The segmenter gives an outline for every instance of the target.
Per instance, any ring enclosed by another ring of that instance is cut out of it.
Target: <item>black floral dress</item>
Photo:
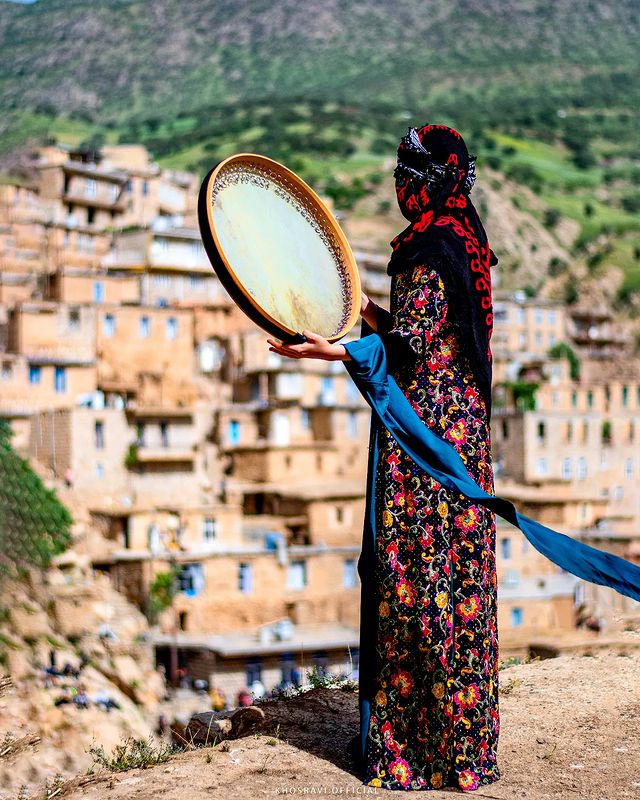
[[[498,688],[498,648],[494,514],[445,488],[419,468],[385,429],[381,435],[375,479],[376,534],[373,584],[376,592],[375,683],[368,728],[364,776],[366,784],[393,789],[437,789],[449,785],[467,791],[498,781],[497,750],[499,727]],[[494,492],[487,412],[448,316],[444,284],[435,268],[420,266],[394,276],[391,289],[391,313],[386,333],[387,343],[396,343],[395,351],[405,354],[390,371],[424,423],[456,448],[472,476],[485,491]]]

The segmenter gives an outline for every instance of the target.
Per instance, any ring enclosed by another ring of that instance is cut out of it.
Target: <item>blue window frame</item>
[[[252,564],[244,562],[239,564],[238,571],[238,587],[241,592],[245,594],[250,594],[253,590],[253,579]]]
[[[100,281],[95,281],[93,285],[93,299],[96,304],[102,303],[104,300],[104,284]]]
[[[65,393],[67,389],[66,368],[62,367],[55,367],[54,378],[54,388],[56,393]]]
[[[228,439],[230,444],[235,444],[239,443],[240,439],[240,422],[237,420],[230,420],[228,428]]]
[[[142,316],[139,321],[139,332],[140,338],[148,338],[150,334],[151,328],[151,319],[147,316]]]
[[[249,688],[256,681],[261,681],[262,677],[262,663],[261,659],[252,659],[246,663],[246,684]]]
[[[106,314],[103,319],[103,330],[105,338],[112,338],[115,334],[116,326],[116,322],[115,317],[111,314]]]
[[[512,627],[516,627],[521,626],[523,622],[523,612],[522,608],[518,607],[512,607],[510,614]]]
[[[41,380],[42,371],[40,366],[34,365],[29,365],[29,384],[40,384]]]

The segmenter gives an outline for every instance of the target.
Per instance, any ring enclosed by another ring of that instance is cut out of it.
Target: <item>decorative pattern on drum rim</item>
[[[224,188],[241,183],[251,183],[266,189],[273,187],[276,195],[294,207],[311,226],[331,253],[341,279],[341,289],[345,309],[336,330],[330,335],[334,336],[340,334],[348,324],[353,300],[353,289],[351,276],[347,267],[340,244],[333,231],[325,227],[308,206],[304,195],[297,184],[274,170],[247,160],[238,160],[223,168],[216,176],[211,189],[211,206],[214,207],[217,197]]]

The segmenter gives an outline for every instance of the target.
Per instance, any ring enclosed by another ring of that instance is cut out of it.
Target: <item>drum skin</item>
[[[361,300],[361,283],[355,259],[343,232],[325,204],[301,178],[278,162],[258,154],[240,153],[221,161],[205,177],[198,198],[198,217],[203,244],[214,269],[223,285],[237,305],[260,327],[284,341],[304,341],[301,330],[310,330],[333,342],[344,336],[358,320]]]

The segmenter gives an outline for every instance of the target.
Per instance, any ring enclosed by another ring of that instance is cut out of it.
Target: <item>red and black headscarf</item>
[[[491,410],[491,388],[492,358],[490,345],[493,323],[493,315],[490,267],[498,262],[490,248],[485,230],[469,195],[475,179],[475,163],[459,133],[445,125],[426,125],[417,129],[411,128],[401,142],[398,151],[398,162],[394,173],[398,203],[401,211],[411,224],[391,241],[393,252],[387,271],[392,275],[425,263],[432,264],[439,271],[446,289],[450,316],[469,357],[469,364],[475,377],[489,414]]]

